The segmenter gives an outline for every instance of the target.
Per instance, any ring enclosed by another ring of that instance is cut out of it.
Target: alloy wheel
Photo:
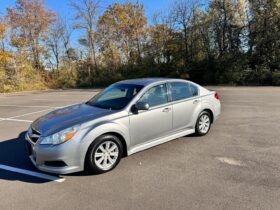
[[[198,123],[198,127],[200,132],[204,134],[207,133],[210,127],[210,119],[208,115],[206,114],[202,114],[204,115],[201,115]]]
[[[105,171],[110,169],[113,167],[117,160],[119,155],[119,149],[116,143],[112,141],[106,141],[101,144],[100,144],[96,150],[94,155],[94,159],[95,163],[100,169]]]

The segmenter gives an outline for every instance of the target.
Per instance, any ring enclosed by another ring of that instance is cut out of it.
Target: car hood
[[[53,134],[62,130],[78,124],[81,124],[88,121],[96,119],[115,112],[117,112],[113,110],[103,109],[87,105],[88,104],[76,104],[78,105],[74,105],[55,110],[39,118],[32,123],[33,128],[41,133],[41,136],[48,136]]]

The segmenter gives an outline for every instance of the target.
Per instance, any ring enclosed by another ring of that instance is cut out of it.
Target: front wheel
[[[202,112],[201,112],[197,120],[196,127],[196,134],[200,136],[202,136],[206,135],[209,131],[211,127],[211,116],[209,112],[205,111],[204,111]]]
[[[121,158],[123,153],[123,150],[121,142],[116,136],[112,135],[103,135],[96,139],[92,144],[87,152],[85,164],[86,170],[92,173],[97,174],[107,172],[111,170],[117,166],[120,161]]]

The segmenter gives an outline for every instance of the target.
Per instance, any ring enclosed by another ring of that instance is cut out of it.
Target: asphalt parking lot
[[[274,87],[210,87],[219,93],[222,103],[222,114],[220,118],[213,126],[209,134],[203,137],[189,136],[175,140],[125,158],[120,163],[117,168],[108,173],[100,175],[88,175],[81,173],[61,176],[62,182],[53,181],[7,170],[0,168],[0,209],[148,209],[280,209],[280,88]],[[38,172],[31,164],[24,150],[23,138],[24,132],[34,119],[56,108],[85,101],[98,92],[98,90],[61,90],[56,91],[30,92],[4,95],[0,95],[0,165],[21,169]]]

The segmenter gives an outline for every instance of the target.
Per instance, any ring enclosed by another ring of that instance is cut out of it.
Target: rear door
[[[187,82],[171,82],[170,84],[170,88],[171,96],[173,104],[173,131],[184,130],[193,127],[194,118],[193,120],[193,118],[195,109],[199,106],[200,100],[198,96],[198,87],[194,85]]]

